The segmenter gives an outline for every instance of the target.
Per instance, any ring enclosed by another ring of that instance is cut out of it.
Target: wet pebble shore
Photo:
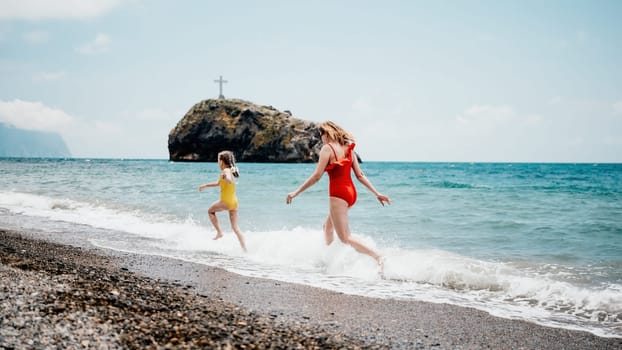
[[[345,349],[556,349],[573,350],[596,349],[622,349],[622,338],[600,337],[587,332],[544,326],[530,322],[497,317],[480,310],[442,303],[432,303],[413,300],[382,299],[351,295],[303,285],[238,275],[221,269],[160,256],[142,255],[98,248],[89,243],[88,232],[47,234],[43,232],[0,228],[0,349]]]
[[[374,343],[352,338],[334,329],[327,329],[294,321],[280,322],[273,315],[254,313],[240,306],[220,300],[199,295],[167,282],[140,276],[117,266],[113,258],[98,255],[81,248],[24,238],[12,232],[0,231],[0,348],[9,349],[205,349],[265,349],[269,348],[288,349],[387,349],[387,344]]]

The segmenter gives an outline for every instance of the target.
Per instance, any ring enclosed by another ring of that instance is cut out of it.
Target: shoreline
[[[79,309],[84,319],[82,331],[90,335],[65,345],[93,347],[105,344],[107,348],[159,348],[168,345],[174,348],[231,347],[323,348],[468,349],[490,348],[549,349],[622,349],[622,338],[599,337],[588,332],[548,327],[524,321],[500,318],[479,310],[446,304],[438,304],[408,300],[389,300],[349,295],[312,287],[271,280],[241,276],[221,269],[164,257],[132,254],[93,247],[83,238],[54,236],[31,231],[0,229],[0,275],[3,287],[0,291],[0,347],[28,348],[37,336],[16,332],[20,327],[31,329],[42,328],[59,317],[65,320]],[[66,291],[78,293],[75,301],[58,305],[58,286],[64,286],[61,295],[68,298]],[[75,326],[71,321],[66,327]]]

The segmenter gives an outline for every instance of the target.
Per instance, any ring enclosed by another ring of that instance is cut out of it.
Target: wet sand
[[[84,239],[74,236],[54,236],[37,232],[0,230],[0,347],[22,349],[53,347],[107,349],[124,348],[139,349],[154,348],[269,348],[332,349],[336,348],[403,349],[622,349],[622,338],[602,338],[590,333],[542,326],[529,322],[499,318],[471,308],[406,300],[393,300],[353,296],[311,287],[257,278],[245,277],[216,268],[162,257],[132,254],[95,248]]]

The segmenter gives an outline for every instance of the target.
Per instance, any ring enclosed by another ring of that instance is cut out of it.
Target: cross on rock
[[[225,98],[222,91],[222,87],[223,83],[227,83],[227,80],[223,80],[222,76],[220,76],[218,80],[214,80],[214,82],[219,83],[219,99],[225,99]]]

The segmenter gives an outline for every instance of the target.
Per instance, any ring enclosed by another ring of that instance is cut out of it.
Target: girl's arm
[[[206,188],[211,187],[215,187],[219,186],[219,182],[217,181],[213,182],[211,182],[209,183],[203,184],[198,187],[199,191],[201,191]]]
[[[234,177],[230,168],[226,168],[222,171],[221,175],[224,180],[228,183],[232,183],[235,181],[234,178]]]
[[[289,204],[291,203],[294,197],[295,197],[316,183],[320,180],[323,174],[325,168],[330,158],[331,153],[330,146],[325,145],[321,147],[319,159],[316,167],[314,171],[310,177],[297,189],[293,192],[289,193],[286,198],[286,203]]]
[[[380,203],[384,206],[384,202],[390,203],[390,199],[389,197],[378,192],[369,179],[367,179],[362,170],[358,162],[358,158],[354,153],[352,157],[353,161],[353,170],[358,181],[362,183],[366,187],[374,194]]]

